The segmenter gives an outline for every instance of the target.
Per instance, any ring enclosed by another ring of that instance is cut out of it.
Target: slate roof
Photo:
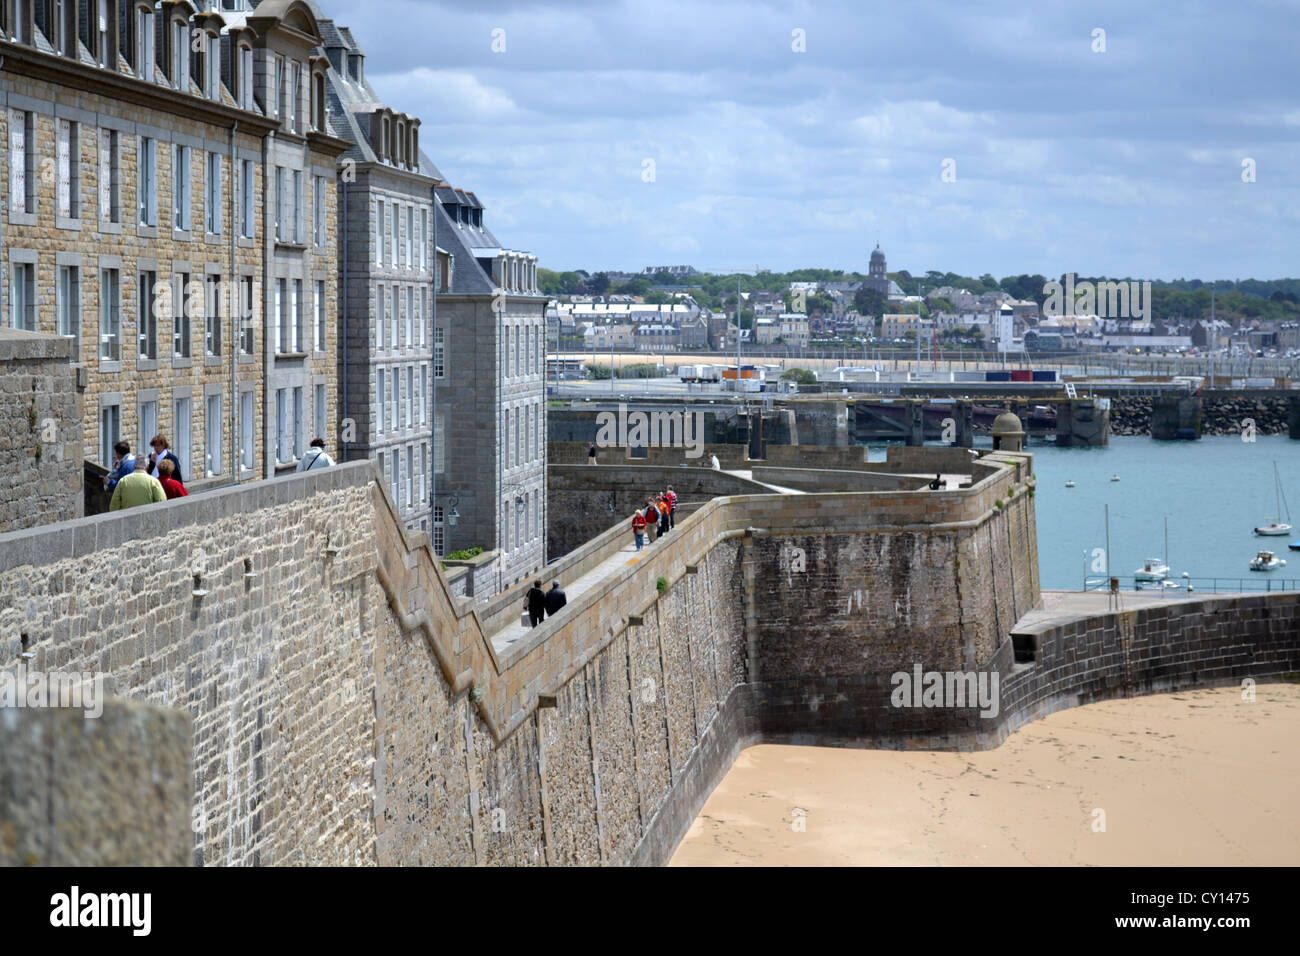
[[[336,70],[331,63],[326,73],[327,99],[327,118],[330,134],[355,144],[342,155],[357,162],[376,163],[380,161],[356,117],[357,112],[364,113],[385,105],[367,79],[358,82]],[[364,53],[356,42],[349,28],[337,26],[331,19],[320,19],[317,24],[323,38],[322,50],[327,51],[343,49],[347,55]],[[421,150],[418,174],[441,180],[441,175]],[[343,63],[346,70],[346,58]]]

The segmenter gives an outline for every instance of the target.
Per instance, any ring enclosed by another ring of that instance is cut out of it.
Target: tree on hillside
[[[873,289],[864,288],[858,290],[854,296],[854,308],[862,315],[878,319],[884,312],[888,304],[885,297]]]
[[[610,286],[610,279],[606,273],[600,272],[593,276],[584,283],[586,290],[591,294],[598,295],[602,295],[606,293]]]
[[[809,385],[817,383],[817,377],[815,373],[808,369],[795,367],[789,369],[780,376],[780,380],[794,381],[800,385]]]

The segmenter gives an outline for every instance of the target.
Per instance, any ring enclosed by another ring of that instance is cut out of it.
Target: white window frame
[[[172,294],[173,300],[173,358],[190,358],[192,354],[192,327],[193,305],[191,298],[191,288],[192,276],[187,273],[174,273]],[[176,347],[178,343],[184,346],[183,351],[178,351]]]
[[[206,195],[205,200],[206,232],[210,235],[220,235],[223,230],[222,212],[223,172],[223,159],[220,153],[212,151],[207,154],[205,182]]]
[[[98,355],[101,362],[122,362],[121,287],[120,270],[113,268],[101,268],[99,285],[100,305],[99,341]],[[117,354],[110,354],[114,348]]]
[[[192,463],[192,421],[193,409],[192,398],[184,397],[173,400],[172,450],[181,464],[183,476],[193,474]]]
[[[240,393],[240,442],[239,457],[241,468],[246,471],[254,469],[255,464],[256,440],[256,427],[255,394],[252,390],[246,390]]]
[[[302,280],[296,278],[291,281],[290,288],[290,316],[292,340],[292,353],[300,353],[304,351],[303,318],[302,310],[303,306]]]
[[[205,474],[209,477],[219,476],[223,473],[222,412],[222,396],[219,392],[204,396],[205,422]]]
[[[137,340],[137,358],[153,361],[158,360],[158,336],[156,312],[154,308],[158,278],[157,273],[152,270],[141,270],[137,275]]]
[[[82,305],[80,267],[72,265],[59,265],[57,271],[57,334],[73,340],[74,356],[79,356],[82,314]]]
[[[293,169],[293,241],[301,245],[304,241],[303,227],[304,199],[304,183],[302,171]]]
[[[27,262],[14,262],[11,268],[10,323],[12,328],[35,332],[38,331],[38,320],[36,308],[35,264]],[[21,294],[16,291],[22,289]]]
[[[172,172],[173,184],[173,228],[178,231],[187,232],[191,230],[192,180],[191,147],[180,144],[173,144],[173,168]]]
[[[157,139],[150,137],[140,137],[138,142],[137,161],[137,191],[138,223],[143,226],[152,228],[158,225],[157,193]]]
[[[326,243],[326,179],[322,176],[315,176],[314,181],[313,211],[314,215],[314,240],[317,247],[324,247]]]
[[[243,238],[254,238],[256,233],[255,171],[253,161],[245,159],[242,163],[241,188],[242,199],[241,220],[241,234]]]

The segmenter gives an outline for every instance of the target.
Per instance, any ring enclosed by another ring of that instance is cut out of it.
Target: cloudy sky
[[[452,184],[474,189],[487,205],[486,221],[505,244],[537,253],[548,269],[637,269],[650,264],[689,263],[703,269],[828,267],[865,271],[870,250],[879,240],[891,270],[1061,274],[1220,279],[1300,276],[1300,0],[1056,2],[934,2],[702,3],[677,0],[441,3],[436,0],[324,0],[325,13],[352,30],[367,53],[367,74],[387,103],[422,118],[421,142]],[[1245,160],[1253,161],[1255,182],[1242,182]]]

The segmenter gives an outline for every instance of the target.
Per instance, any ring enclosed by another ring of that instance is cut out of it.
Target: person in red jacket
[[[638,551],[642,550],[644,543],[644,535],[647,524],[645,515],[639,510],[634,513],[632,521],[632,530],[634,534],[636,550]]]
[[[660,520],[660,513],[654,497],[647,497],[647,505],[644,511],[644,515],[647,522],[647,543],[652,543],[657,539]]]
[[[678,497],[670,485],[668,486],[665,495],[669,508],[669,528],[675,528],[675,514]]]
[[[188,493],[183,484],[175,478],[175,466],[171,459],[163,458],[155,463],[159,473],[159,479],[168,500],[188,496]]]

